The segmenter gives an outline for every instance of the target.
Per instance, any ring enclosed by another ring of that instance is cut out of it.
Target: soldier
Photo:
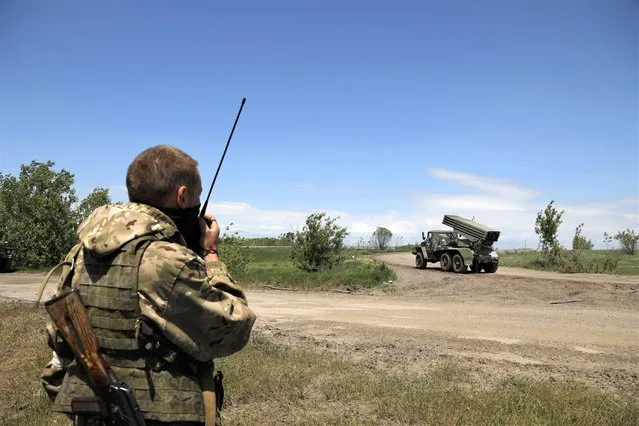
[[[79,288],[93,327],[99,339],[101,353],[119,378],[131,387],[148,425],[201,425],[220,424],[221,392],[221,374],[214,375],[214,358],[228,356],[242,349],[248,341],[256,316],[249,307],[244,292],[235,284],[217,250],[220,229],[214,217],[206,216],[212,223],[210,227],[198,216],[202,187],[196,161],[183,151],[169,145],[158,145],[139,154],[128,167],[126,178],[129,202],[98,207],[78,228],[79,243],[67,254],[58,289],[66,281]],[[83,413],[74,412],[72,402],[75,397],[94,397],[87,376],[57,333],[53,324],[47,323],[48,344],[53,350],[53,357],[43,370],[42,383],[53,402],[52,410],[65,413],[78,425],[103,424],[97,413],[99,406],[96,400],[94,412],[87,403]]]

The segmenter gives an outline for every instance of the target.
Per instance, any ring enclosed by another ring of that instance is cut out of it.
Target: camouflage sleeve
[[[228,273],[226,266],[222,261],[205,263],[203,259],[184,247],[173,243],[163,242],[155,242],[149,246],[140,266],[139,285],[142,312],[159,326],[166,338],[195,359],[203,361],[230,355],[242,349],[248,341],[256,317],[253,311],[249,308],[245,294],[236,284]]]
[[[206,272],[208,277],[210,277],[212,283],[219,289],[234,295],[242,299],[246,300],[246,297],[244,293],[235,283],[223,261],[206,261]]]

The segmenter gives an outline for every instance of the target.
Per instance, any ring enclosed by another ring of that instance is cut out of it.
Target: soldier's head
[[[179,208],[184,209],[199,205],[202,189],[200,176],[197,161],[183,151],[175,147],[167,145],[158,145],[142,151],[128,167],[126,179],[129,201],[146,204],[159,208]]]
[[[145,150],[136,157],[128,168],[126,178],[129,201],[149,205],[158,209],[167,215],[173,221],[183,237],[188,247],[197,252],[200,250],[200,221],[199,217],[200,203],[200,197],[202,190],[200,174],[197,167],[198,163],[190,156],[178,148],[167,145],[158,145]]]

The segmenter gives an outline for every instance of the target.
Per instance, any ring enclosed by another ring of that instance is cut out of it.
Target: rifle
[[[74,353],[76,358],[88,374],[90,381],[90,386],[101,401],[100,410],[107,424],[115,426],[144,426],[145,422],[131,388],[126,383],[118,381],[117,377],[98,351],[99,347],[98,339],[90,324],[88,314],[80,296],[78,289],[71,289],[43,304],[65,341]],[[74,398],[73,406],[78,408],[78,412],[83,412],[95,414],[95,410],[87,409],[95,402],[94,398]]]
[[[211,193],[219,172],[230,142],[244,105],[247,99],[243,97],[240,108],[237,115],[230,134],[228,139],[219,164],[217,169],[206,199],[204,204],[201,209],[199,216],[207,222],[208,226],[212,225],[208,220],[204,219],[204,215],[206,211]]]

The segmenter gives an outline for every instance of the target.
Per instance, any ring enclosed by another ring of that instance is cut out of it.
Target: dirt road
[[[377,255],[378,260],[386,262],[397,272],[398,278],[391,291],[362,294],[318,293],[248,289],[247,296],[258,317],[255,328],[257,334],[273,336],[277,341],[295,346],[331,352],[348,357],[363,367],[419,373],[441,364],[454,363],[481,377],[487,383],[503,375],[520,374],[536,377],[571,378],[606,389],[639,393],[639,281],[636,277],[584,274],[570,276],[511,268],[500,268],[496,274],[462,274],[443,273],[435,269],[415,270],[410,253]],[[33,300],[42,275],[28,274],[0,274],[0,296]],[[45,294],[49,295],[56,285],[51,281]]]

